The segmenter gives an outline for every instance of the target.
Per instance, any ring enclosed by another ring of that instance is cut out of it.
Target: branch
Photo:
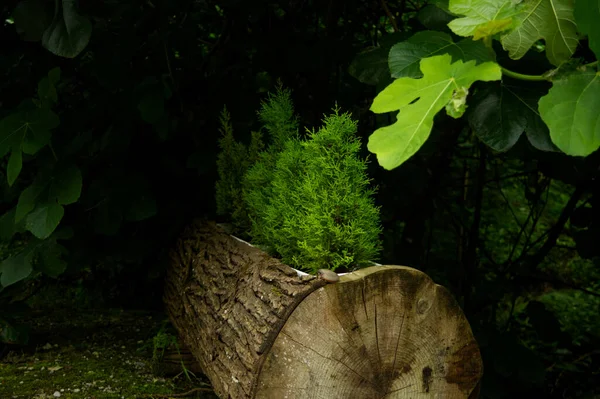
[[[531,280],[546,283],[552,284],[554,289],[571,289],[580,291],[596,297],[600,297],[600,293],[584,287],[578,285],[572,282],[565,281],[560,279],[553,278],[542,274],[541,275],[531,274],[522,274],[518,275],[518,280]]]
[[[529,255],[522,254],[513,264],[519,264],[519,269],[534,270],[546,257],[555,245],[567,222],[575,208],[577,203],[585,192],[587,188],[585,184],[578,184],[561,213],[557,221],[548,232],[546,240],[540,249],[536,253]]]
[[[385,1],[386,0],[381,0],[381,3],[384,10],[389,20],[393,27],[395,33],[399,31],[397,23],[395,18],[391,12]]]

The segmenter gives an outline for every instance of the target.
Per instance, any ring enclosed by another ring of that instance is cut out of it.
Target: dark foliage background
[[[225,104],[232,115],[236,136],[248,143],[251,129],[257,127],[256,109],[278,79],[293,91],[293,99],[303,126],[313,127],[337,104],[358,119],[362,143],[380,125],[390,123],[388,115],[375,116],[367,110],[380,87],[362,84],[348,72],[352,61],[360,51],[423,29],[416,13],[427,4],[408,0],[384,2],[367,0],[329,1],[156,0],[152,1],[81,1],[80,13],[89,16],[93,26],[91,40],[83,52],[73,59],[57,57],[37,43],[24,40],[9,20],[17,1],[2,2],[0,30],[0,119],[36,93],[38,82],[54,67],[62,69],[55,108],[61,123],[52,136],[52,145],[34,156],[24,156],[22,173],[11,188],[6,181],[7,158],[0,161],[0,215],[13,209],[22,190],[48,165],[61,162],[76,165],[81,171],[83,184],[79,202],[66,206],[61,228],[69,228],[69,238],[62,241],[66,271],[56,278],[63,284],[83,290],[86,306],[160,307],[161,283],[170,247],[183,226],[197,216],[215,217],[214,195],[219,114]],[[379,188],[377,202],[382,207],[384,250],[380,263],[409,265],[425,271],[437,282],[450,288],[463,307],[482,348],[485,364],[482,396],[486,398],[528,397],[589,398],[600,396],[600,251],[600,184],[599,153],[583,159],[535,150],[523,138],[508,153],[495,153],[478,141],[464,120],[454,120],[438,115],[432,136],[415,157],[394,171],[384,171],[372,157],[370,174]],[[28,279],[0,290],[0,305],[5,318],[53,279],[35,270]],[[33,239],[29,232],[18,232],[3,241],[0,256],[6,259]],[[399,16],[390,20],[388,10]]]

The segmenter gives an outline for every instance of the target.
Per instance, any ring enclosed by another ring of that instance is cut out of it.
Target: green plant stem
[[[521,80],[530,81],[545,81],[549,79],[544,75],[527,75],[508,70],[507,68],[501,67],[501,68],[503,75],[513,78]]]
[[[487,36],[483,38],[483,42],[485,46],[489,49],[492,49],[492,40],[490,36]]]
[[[49,147],[51,151],[55,161],[58,161],[58,158],[56,153],[51,143],[47,145],[49,146],[47,147]]]

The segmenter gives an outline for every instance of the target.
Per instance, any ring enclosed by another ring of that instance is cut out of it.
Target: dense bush
[[[221,144],[222,152],[218,160],[221,179],[217,184],[217,205],[223,214],[228,211],[236,227],[244,226],[246,215],[250,221],[250,235],[254,243],[263,246],[281,257],[284,262],[302,269],[314,271],[320,268],[338,269],[364,266],[377,258],[380,247],[379,212],[373,201],[374,190],[369,188],[369,180],[366,174],[367,164],[358,158],[360,143],[354,136],[358,127],[348,114],[341,114],[337,109],[323,121],[325,125],[317,131],[310,132],[305,140],[298,139],[297,126],[289,91],[280,90],[264,103],[259,115],[271,139],[271,144],[259,154],[255,163],[241,176],[243,170],[259,146],[255,134],[249,149],[234,141],[228,120],[224,117]],[[242,193],[244,204],[238,204]]]

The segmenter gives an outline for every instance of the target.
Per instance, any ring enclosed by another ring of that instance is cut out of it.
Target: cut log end
[[[172,261],[166,278],[165,301],[171,320],[211,381],[216,393],[222,398],[302,399],[307,398],[476,398],[482,370],[480,353],[464,314],[447,290],[416,269],[398,266],[375,266],[344,275],[338,278],[298,277],[295,271],[259,250],[233,238],[213,224],[198,222],[186,230],[172,254]]]
[[[256,397],[273,398],[321,397],[326,398],[468,398],[476,388],[482,373],[482,365],[478,347],[463,313],[446,289],[433,283],[430,278],[415,269],[394,266],[371,267],[342,277],[339,283],[321,288],[306,298],[291,315],[264,361],[256,387]]]

